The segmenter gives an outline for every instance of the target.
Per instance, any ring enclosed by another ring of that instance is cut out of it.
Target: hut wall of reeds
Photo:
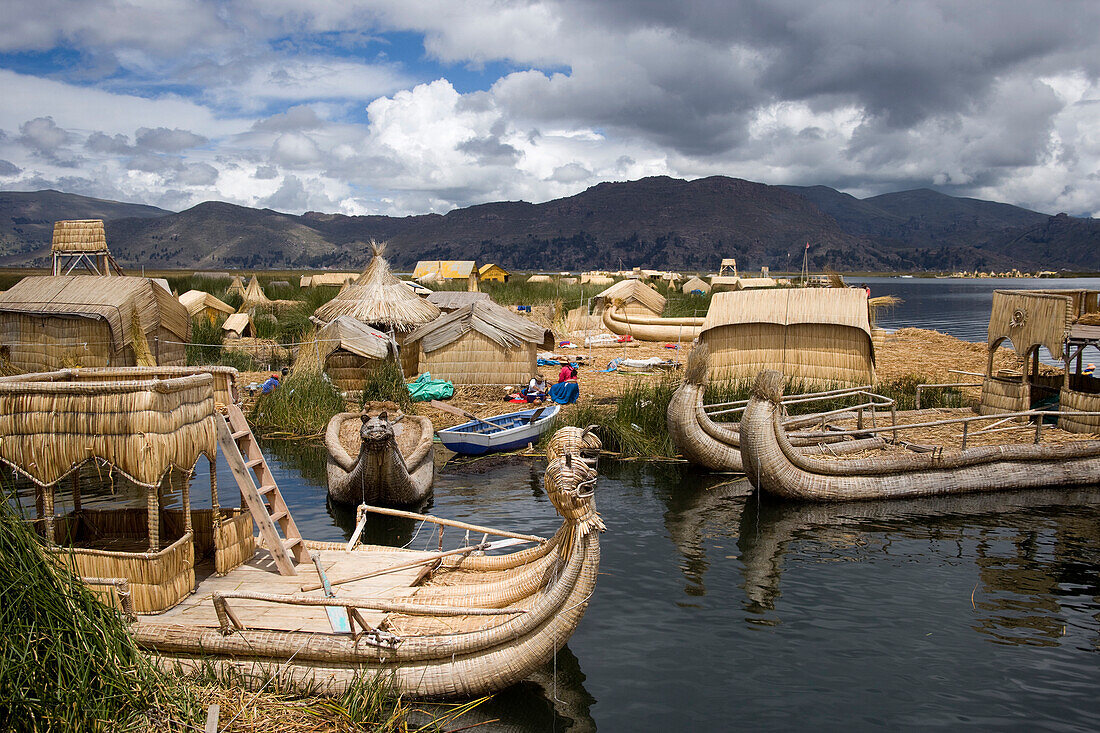
[[[337,387],[343,391],[361,390],[371,371],[376,368],[386,359],[397,358],[398,348],[392,337],[347,316],[340,316],[317,330],[310,343],[302,346],[295,367],[296,372],[299,368],[315,369],[321,367]]]
[[[234,314],[235,309],[209,293],[201,290],[190,290],[179,296],[178,300],[187,310],[189,315],[192,319],[204,317],[211,323],[215,323],[218,319]]]
[[[417,349],[417,372],[430,372],[434,378],[447,380],[457,384],[513,385],[526,384],[536,371],[538,350],[552,347],[555,340],[551,331],[490,301],[480,301],[443,316],[413,332],[406,341],[406,349],[414,344]]]
[[[25,278],[0,296],[0,354],[13,370],[28,372],[46,371],[75,366],[130,366],[140,364],[181,365],[185,364],[185,345],[189,341],[191,322],[186,308],[173,296],[151,280],[137,277],[80,275],[76,276],[38,276]]]
[[[983,415],[1025,411],[1030,409],[1031,392],[1029,384],[1020,376],[1014,377],[985,377],[983,380],[981,401],[979,407],[979,413]]]
[[[708,377],[711,382],[751,379],[764,368],[780,369],[789,378],[815,383],[868,384],[874,380],[874,351],[869,324],[866,292],[860,289],[786,289],[717,293],[712,300],[698,340],[707,346],[710,355]]]
[[[621,301],[619,312],[624,313],[629,316],[660,316],[664,309],[666,302],[665,297],[644,282],[636,279],[623,280],[600,292],[597,296],[597,307],[601,310],[611,304]]]
[[[95,253],[107,250],[104,221],[96,219],[87,220],[63,220],[55,222],[51,247],[51,251],[69,253]]]
[[[1071,410],[1086,412],[1100,412],[1100,394],[1084,392],[1064,387],[1060,392],[1060,409],[1064,411]],[[1063,415],[1059,417],[1058,427],[1068,432],[1077,433],[1100,434],[1100,417],[1085,415],[1075,416]]]

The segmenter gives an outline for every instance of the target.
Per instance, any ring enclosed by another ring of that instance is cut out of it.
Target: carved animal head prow
[[[395,434],[392,425],[389,421],[387,412],[383,411],[377,416],[371,416],[365,413],[361,416],[362,426],[360,432],[360,436],[364,446],[370,449],[379,449],[386,445]]]

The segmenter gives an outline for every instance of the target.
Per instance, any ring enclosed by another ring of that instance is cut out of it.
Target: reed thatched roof
[[[711,286],[704,280],[696,276],[693,276],[682,285],[682,292],[686,294],[695,290],[699,290],[705,293],[709,293],[711,290]]]
[[[255,329],[251,316],[247,313],[236,313],[229,316],[222,325],[222,331],[228,334],[238,337],[242,337],[246,335],[254,335]]]
[[[214,375],[201,373],[163,378],[149,375],[149,370],[110,370],[117,375],[115,381],[82,381],[79,369],[0,378],[0,460],[40,485],[50,485],[65,477],[75,468],[92,459],[103,460],[142,486],[155,487],[170,467],[189,472],[201,454],[214,458],[216,449]]]
[[[701,337],[710,329],[722,326],[741,324],[764,323],[780,325],[811,324],[845,326],[858,329],[871,336],[866,291],[860,288],[828,289],[803,288],[776,289],[717,293],[713,298],[703,323]]]
[[[34,276],[25,278],[4,293],[0,293],[0,313],[19,313],[46,316],[75,316],[103,320],[108,324],[114,350],[120,350],[131,344],[132,336],[131,315],[136,314],[142,331],[148,335],[160,325],[184,342],[190,338],[190,317],[186,308],[168,292],[148,278],[116,276],[71,275],[67,276]]]
[[[190,290],[179,296],[178,300],[187,310],[191,318],[198,316],[204,309],[211,309],[228,315],[234,313],[233,308],[208,292],[197,290]]]
[[[542,348],[552,348],[554,341],[553,332],[489,300],[479,300],[449,314],[443,315],[413,332],[406,340],[407,345],[419,340],[425,353],[439,349],[457,340],[471,330],[479,332],[504,348],[513,349],[525,343],[533,343]]]
[[[740,285],[742,289],[755,289],[776,287],[777,283],[775,279],[768,277],[762,277],[748,278],[742,277],[740,280]]]
[[[550,283],[551,279],[548,275],[533,275],[528,278],[526,282],[531,283]]]
[[[385,359],[388,355],[397,353],[396,345],[390,336],[348,316],[339,316],[318,330],[315,337],[318,343],[320,357],[324,359],[333,352],[341,349],[365,358],[376,359]]]
[[[63,220],[55,222],[51,250],[55,252],[100,252],[107,249],[104,224],[102,220]]]
[[[453,311],[480,300],[489,300],[490,296],[486,293],[478,292],[446,291],[437,291],[431,293],[427,296],[427,300],[439,307],[442,311],[447,312]]]
[[[627,279],[619,282],[599,293],[597,297],[604,298],[610,301],[621,300],[625,303],[636,302],[659,315],[663,312],[666,301],[665,297],[651,287],[637,279]]]
[[[382,255],[385,246],[373,243],[374,256],[370,264],[354,284],[335,298],[317,309],[314,316],[325,324],[340,316],[349,316],[359,321],[378,328],[393,328],[399,331],[407,332],[438,317],[441,311],[437,306],[418,296],[391,272],[388,263]]]
[[[322,273],[309,276],[302,276],[300,283],[300,287],[309,287],[330,286],[339,287],[345,284],[349,281],[354,281],[359,277],[361,273],[353,272],[335,272],[333,273]]]

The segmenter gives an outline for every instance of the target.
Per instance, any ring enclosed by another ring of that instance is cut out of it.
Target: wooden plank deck
[[[281,576],[269,552],[259,548],[251,560],[221,578],[211,574],[199,581],[195,592],[175,607],[161,614],[139,616],[140,620],[155,623],[176,623],[201,627],[217,627],[219,623],[212,601],[213,592],[234,590],[322,597],[324,592],[319,590],[302,593],[301,586],[318,582],[318,576],[311,562],[296,565],[298,576]],[[290,631],[332,632],[324,607],[307,607],[240,599],[229,599],[230,607],[248,628]],[[347,553],[339,550],[320,550],[322,565],[331,581],[388,567],[429,555],[425,552],[400,550],[372,550]],[[382,600],[391,600],[400,595],[406,595],[423,566],[416,566],[384,575],[334,586],[336,597],[363,597]],[[380,623],[386,614],[377,611],[363,610],[363,615],[372,626]],[[196,569],[196,576],[200,578],[207,569],[201,566]]]

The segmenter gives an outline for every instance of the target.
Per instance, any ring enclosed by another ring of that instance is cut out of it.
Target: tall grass
[[[676,453],[667,429],[666,418],[668,404],[679,383],[679,379],[667,374],[656,383],[636,382],[628,385],[614,407],[605,407],[583,402],[560,418],[561,424],[579,426],[598,425],[597,433],[607,450],[627,456],[673,457]]]
[[[32,731],[69,730],[96,731],[149,729],[148,715],[154,712],[160,722],[194,720],[195,711],[186,693],[163,677],[136,648],[120,613],[105,605],[67,568],[47,557],[36,536],[16,513],[6,495],[0,498],[0,625],[4,640],[0,648],[0,729]]]
[[[344,399],[331,382],[322,374],[304,372],[290,374],[280,386],[267,395],[261,395],[253,407],[249,417],[250,424],[261,433],[289,433],[302,436],[322,434],[331,417],[345,409]]]
[[[370,369],[364,383],[361,401],[361,405],[374,401],[387,401],[394,402],[406,412],[414,413],[414,404],[404,378],[402,370],[397,360],[388,357],[380,364]]]
[[[185,349],[187,365],[208,365],[218,363],[223,351],[224,336],[221,327],[222,319],[213,322],[205,317],[200,317],[193,320],[191,342]]]

